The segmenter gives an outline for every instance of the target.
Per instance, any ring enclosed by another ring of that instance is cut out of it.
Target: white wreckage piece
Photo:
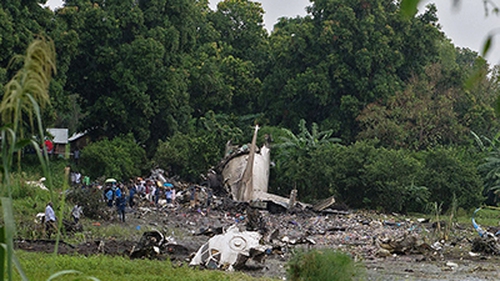
[[[150,178],[154,180],[156,181],[154,182],[159,182],[163,185],[167,180],[164,175],[165,173],[166,172],[162,169],[158,168],[151,170],[151,174]]]
[[[231,157],[224,166],[222,170],[223,181],[234,200],[241,202],[266,202],[270,201],[287,209],[293,208],[295,204],[299,204],[304,208],[306,204],[296,201],[297,191],[293,190],[289,198],[269,193],[268,188],[270,169],[270,144],[267,142],[258,150],[256,143],[259,127],[257,124],[250,146],[244,145],[225,157]],[[322,203],[321,208],[316,211],[320,211],[332,205],[336,201],[332,196]],[[234,149],[234,147],[228,147],[225,149]],[[242,153],[248,151],[248,153]]]
[[[37,213],[35,217],[34,223],[35,222],[37,224],[43,224],[45,221],[45,213]]]
[[[48,191],[48,189],[43,183],[46,179],[44,176],[37,181],[26,181],[26,184],[31,185],[29,186],[39,187],[40,189]]]
[[[240,151],[249,150],[249,154],[242,154],[231,159],[223,169],[222,174],[225,183],[229,185],[231,194],[234,200],[239,201],[246,201],[246,202],[261,198],[263,194],[266,194],[268,190],[268,186],[270,159],[270,148],[265,143],[257,153],[256,145],[257,133],[260,127],[256,126],[252,141],[250,147],[244,146],[238,150]]]
[[[189,264],[192,266],[201,265],[211,269],[225,269],[229,271],[239,268],[244,265],[249,258],[257,257],[262,257],[264,255],[266,247],[259,244],[262,235],[254,231],[240,231],[237,225],[231,225],[225,233],[214,236],[208,242],[201,246]]]

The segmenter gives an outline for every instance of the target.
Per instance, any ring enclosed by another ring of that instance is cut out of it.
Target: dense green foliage
[[[273,191],[286,195],[294,188],[298,189],[299,198],[311,200],[325,198],[334,194],[338,200],[354,208],[368,208],[391,212],[425,212],[427,204],[435,202],[442,203],[443,210],[447,210],[451,205],[454,195],[459,206],[468,209],[478,205],[483,201],[481,177],[477,169],[482,155],[459,148],[454,149],[438,148],[427,151],[416,152],[405,149],[389,149],[364,141],[347,146],[341,145],[324,144],[312,151],[293,154],[296,158],[289,163],[281,164],[278,160],[275,170],[276,176],[272,178],[272,186],[278,186],[282,188]]]
[[[306,252],[303,250],[297,250],[287,265],[287,280],[296,281],[339,281],[362,280],[362,268],[355,264],[355,262],[346,254],[329,249],[323,249],[321,250],[314,250]]]
[[[123,137],[116,137],[112,140],[105,139],[90,144],[83,149],[81,153],[81,172],[95,179],[102,176],[107,177],[113,177],[122,180],[126,180],[142,173],[143,170],[147,170],[145,152],[134,140],[131,134]]]
[[[264,28],[262,4],[246,0],[223,0],[215,11],[210,9],[206,0],[145,1],[125,0],[66,0],[63,7],[53,12],[40,6],[37,0],[9,1],[0,3],[0,86],[4,87],[21,63],[9,60],[23,51],[37,34],[49,36],[55,43],[58,71],[49,88],[50,103],[43,112],[44,126],[69,128],[71,133],[85,130],[95,142],[82,151],[81,168],[94,179],[100,177],[125,178],[141,174],[150,167],[157,166],[185,180],[195,181],[223,157],[225,143],[242,144],[250,141],[252,125],[259,123],[262,127],[259,143],[266,132],[274,138],[272,155],[275,165],[271,173],[270,190],[285,195],[293,188],[298,188],[300,200],[314,201],[333,194],[353,208],[374,208],[389,211],[423,211],[427,203],[439,201],[447,208],[454,193],[460,207],[469,208],[482,202],[483,177],[490,186],[494,185],[494,173],[484,165],[479,177],[476,168],[483,153],[474,154],[471,129],[479,135],[492,136],[500,129],[492,108],[499,93],[499,68],[492,68],[474,51],[455,47],[439,29],[436,6],[430,4],[416,16],[402,17],[397,2],[381,0],[312,0],[305,17],[281,18],[270,33]]]

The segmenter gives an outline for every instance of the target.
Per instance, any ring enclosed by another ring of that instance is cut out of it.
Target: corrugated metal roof
[[[66,128],[46,128],[47,132],[52,136],[53,136],[53,140],[52,141],[57,144],[67,144],[68,142],[68,129]]]
[[[81,137],[85,136],[87,132],[86,131],[84,132],[75,133],[67,140],[70,142],[71,142],[80,138]]]

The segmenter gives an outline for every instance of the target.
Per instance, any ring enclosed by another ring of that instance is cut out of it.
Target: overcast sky
[[[420,7],[423,10],[426,4],[433,2],[437,4],[439,22],[447,37],[457,46],[469,48],[478,52],[482,49],[483,42],[490,32],[498,31],[498,35],[494,38],[491,50],[487,56],[488,61],[492,64],[500,64],[500,44],[495,44],[496,41],[500,41],[500,16],[493,15],[485,16],[485,10],[483,4],[483,0],[460,0],[460,7],[453,7],[454,0],[422,0]],[[305,16],[306,14],[305,8],[310,5],[309,0],[260,0],[265,11],[264,20],[266,28],[270,31],[279,18],[284,16],[288,17]],[[62,0],[48,0],[47,3],[52,7],[62,6]],[[216,9],[217,0],[210,0],[212,9]]]

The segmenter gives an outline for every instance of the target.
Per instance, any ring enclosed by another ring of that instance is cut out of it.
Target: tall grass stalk
[[[30,145],[35,149],[46,178],[51,200],[55,203],[51,176],[48,169],[49,161],[46,147],[42,144],[43,152],[39,148],[44,140],[44,131],[42,122],[40,105],[44,106],[49,103],[48,89],[52,75],[55,70],[55,48],[52,41],[38,38],[29,45],[25,57],[17,56],[13,59],[23,59],[23,66],[5,86],[5,91],[0,107],[0,113],[2,120],[1,134],[2,180],[3,189],[7,188],[7,197],[0,197],[3,211],[4,227],[3,241],[0,241],[6,250],[0,261],[7,263],[7,269],[0,272],[0,276],[3,281],[5,272],[8,280],[13,280],[13,266],[17,268],[22,280],[28,280],[22,268],[13,251],[13,238],[16,232],[12,203],[12,190],[10,176],[14,155],[17,151],[18,159],[18,168],[20,172],[20,154],[23,148]],[[32,137],[26,137],[24,131],[24,116],[27,116]],[[61,236],[58,232],[55,252],[57,253],[57,244]],[[38,135],[38,141],[33,137]]]

